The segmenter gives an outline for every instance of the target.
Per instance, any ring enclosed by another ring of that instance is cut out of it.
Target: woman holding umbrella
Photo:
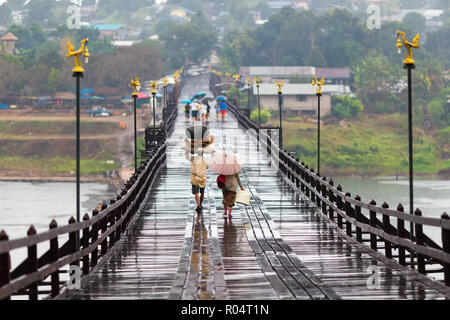
[[[237,188],[239,186],[241,190],[245,190],[240,179],[239,173],[243,168],[235,154],[228,152],[215,153],[216,154],[208,159],[207,162],[208,168],[219,176],[217,180],[218,186],[222,189],[223,197],[224,213],[222,215],[232,217],[231,212],[236,200]]]

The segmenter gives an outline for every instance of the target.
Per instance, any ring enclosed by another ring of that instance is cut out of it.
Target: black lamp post
[[[139,79],[140,78],[136,77],[135,81],[131,80],[131,84],[129,86],[133,88],[133,92],[132,95],[134,103],[134,160],[135,174],[137,171],[137,102],[138,92],[140,89],[140,84]]]
[[[153,144],[155,144],[156,140],[156,112],[155,108],[156,98],[156,94],[157,82],[155,81],[151,81],[152,92],[153,104]]]
[[[414,213],[413,188],[413,134],[412,127],[413,123],[412,114],[412,71],[415,67],[415,62],[413,59],[413,53],[412,48],[419,48],[419,33],[417,34],[412,43],[406,40],[405,33],[401,31],[397,31],[397,46],[399,54],[401,53],[401,47],[405,46],[408,52],[405,56],[403,64],[404,69],[407,69],[408,79],[408,124],[409,158],[409,200],[410,214],[413,215]],[[414,243],[414,223],[410,221],[410,241]],[[414,258],[415,254],[413,250],[411,250],[411,258],[410,263],[412,269],[415,265]],[[402,38],[403,44],[400,38]]]
[[[248,87],[247,94],[248,92],[248,107],[247,107],[249,111],[251,111],[250,108],[251,108],[250,104],[251,96],[251,87],[250,87],[252,84],[252,79],[250,78],[246,78]]]
[[[167,106],[167,92],[166,88],[168,84],[168,82],[167,78],[164,78],[163,81],[163,96],[164,100],[163,107],[163,113],[164,111]]]
[[[317,150],[318,148],[317,157],[317,174],[320,175],[320,128],[321,110],[320,101],[321,103],[322,90],[322,86],[324,86],[324,80],[323,76],[320,83],[314,75],[312,83],[313,87],[317,85],[317,89],[316,93],[318,100],[318,106],[317,117],[318,115],[317,124],[318,122],[317,129]]]
[[[279,122],[280,120],[279,128],[280,134],[279,141],[279,145],[281,149],[283,146],[283,138],[282,119],[282,88],[284,84],[283,81],[279,82],[280,81],[276,81],[276,86],[278,86],[279,107]]]
[[[240,76],[239,74],[235,74],[233,77],[235,78],[236,84],[236,107],[239,108],[239,84]]]
[[[254,80],[256,81],[257,91],[257,98],[258,114],[258,121],[260,127],[261,125],[261,118],[260,101],[260,92],[259,94],[260,83],[261,79],[257,78]]]
[[[81,209],[80,204],[80,80],[83,76],[84,72],[80,58],[83,55],[85,59],[85,63],[88,63],[88,59],[90,55],[88,51],[87,42],[88,44],[88,38],[81,40],[81,46],[79,50],[75,51],[69,40],[68,45],[69,51],[67,57],[74,57],[75,68],[72,70],[72,74],[76,79],[76,221],[80,223],[80,213]],[[76,237],[76,250],[79,251],[80,249],[80,234],[78,229]],[[75,262],[78,266],[79,261]]]

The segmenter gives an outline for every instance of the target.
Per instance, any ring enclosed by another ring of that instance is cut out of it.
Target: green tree
[[[424,31],[425,27],[426,20],[424,16],[419,13],[413,12],[409,12],[409,13],[405,15],[402,22],[406,25],[410,27],[412,32],[415,34],[417,33],[421,33]]]
[[[216,35],[211,31],[202,30],[196,25],[192,23],[185,23],[187,24],[178,25],[171,28],[160,35],[160,39],[164,44],[168,62],[171,68],[177,69],[183,66],[187,63],[192,63],[197,64],[199,63],[209,56],[214,44],[216,43]]]
[[[270,111],[266,109],[262,109],[260,113],[261,120],[261,124],[263,124],[270,120],[271,116],[271,115]],[[251,120],[252,120],[258,123],[259,119],[259,111],[256,109],[252,111],[250,116]]]
[[[354,85],[357,95],[368,111],[383,113],[388,111],[392,111],[386,103],[386,99],[391,96],[391,90],[399,83],[400,67],[395,65],[384,55],[373,50],[367,56],[360,59],[353,71],[354,75]]]
[[[327,63],[323,55],[319,49],[315,48],[314,48],[311,52],[309,60],[309,65],[317,67],[327,67]]]
[[[52,9],[55,3],[54,1],[50,0],[33,0],[29,2],[28,13],[24,19],[24,23],[26,26],[30,26],[33,24],[37,23],[41,25],[46,24],[53,19],[54,15]]]
[[[337,117],[339,119],[356,117],[358,114],[364,110],[363,104],[358,99],[352,98],[349,96],[332,96],[332,107],[331,111],[332,115]]]
[[[425,49],[434,55],[438,59],[443,62],[446,69],[450,69],[450,41],[447,40],[450,39],[450,18],[436,31],[431,32],[427,33],[427,37],[425,45]]]
[[[446,124],[445,103],[445,99],[433,99],[432,101],[427,104],[427,108],[428,112],[431,116],[433,123],[434,126],[438,128],[444,127]]]
[[[0,25],[7,25],[10,20],[11,11],[7,3],[3,3],[0,7]]]

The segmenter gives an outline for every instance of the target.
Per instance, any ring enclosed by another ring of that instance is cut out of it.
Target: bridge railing
[[[48,231],[37,234],[35,229],[32,225],[28,230],[27,237],[9,240],[5,231],[0,231],[0,300],[9,299],[14,295],[25,295],[31,300],[37,300],[40,296],[45,295],[54,298],[59,296],[63,287],[66,282],[60,281],[60,273],[68,273],[64,268],[71,266],[80,266],[80,272],[84,277],[93,271],[116,243],[121,239],[133,218],[138,211],[161,168],[165,165],[166,157],[165,128],[172,128],[176,113],[176,101],[167,108],[168,115],[154,146],[149,152],[149,158],[142,162],[136,173],[129,179],[120,193],[108,203],[104,202],[101,210],[93,209],[91,217],[86,213],[79,223],[72,216],[66,226],[58,226],[54,219],[50,222]],[[11,251],[27,247],[27,256],[18,266],[11,270]],[[38,257],[37,245],[48,243],[49,249]],[[78,232],[80,236],[80,247],[77,251],[76,241]],[[61,245],[58,238],[69,238]],[[46,290],[40,289],[44,287],[51,288]]]
[[[400,203],[395,210],[389,208],[389,205],[385,202],[380,206],[373,200],[369,203],[363,202],[357,194],[354,199],[349,192],[344,192],[339,184],[336,188],[333,180],[319,175],[288,151],[279,147],[279,143],[272,138],[271,130],[276,128],[263,128],[250,119],[232,103],[228,101],[229,109],[236,117],[240,126],[246,130],[251,129],[257,131],[258,143],[269,157],[278,164],[279,170],[293,189],[307,196],[329,219],[334,224],[348,236],[363,244],[369,244],[372,250],[382,251],[387,258],[396,260],[402,265],[410,265],[412,251],[417,257],[416,265],[418,271],[423,274],[441,274],[445,286],[450,286],[450,219],[447,213],[443,213],[440,218],[423,217],[420,209],[416,209],[413,215],[404,212],[404,207]],[[440,228],[442,247],[424,233],[424,227]],[[405,222],[414,223],[414,235],[411,242],[411,235],[405,226]],[[214,85],[210,88],[214,93]]]

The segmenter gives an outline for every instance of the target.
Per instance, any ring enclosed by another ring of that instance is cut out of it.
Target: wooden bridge
[[[156,144],[147,143],[147,158],[117,197],[77,222],[71,217],[67,226],[58,226],[52,221],[47,232],[37,234],[32,226],[25,238],[9,240],[4,230],[0,234],[0,299],[19,298],[40,299],[202,299],[206,300],[263,299],[309,300],[314,299],[446,299],[450,297],[450,221],[445,213],[440,219],[423,217],[418,209],[415,216],[404,213],[401,204],[394,211],[385,203],[379,206],[373,201],[368,204],[334,186],[333,180],[319,176],[284,149],[278,149],[275,136],[276,130],[260,128],[233,105],[229,103],[231,113],[225,123],[216,122],[213,109],[209,124],[218,150],[229,150],[243,156],[244,168],[241,175],[245,187],[251,194],[251,206],[237,206],[231,219],[222,217],[222,195],[215,183],[215,176],[210,173],[208,177],[203,214],[197,215],[190,185],[190,167],[181,149],[186,127],[182,108],[173,97],[163,116],[164,121],[156,133]],[[181,98],[189,97],[196,91],[209,92],[208,88],[214,88],[214,77],[202,76],[184,80]],[[68,288],[66,284],[70,265],[79,265],[82,275],[80,287]],[[27,258],[11,271],[10,256],[17,249],[27,247]],[[431,240],[423,231],[423,225],[441,229],[443,246]],[[415,237],[412,242],[404,222],[415,222]],[[411,249],[417,253],[417,270],[409,269]],[[78,230],[81,234],[81,249],[77,250],[75,243]],[[37,245],[44,246],[44,253],[38,257]],[[148,138],[155,133],[147,131]]]

